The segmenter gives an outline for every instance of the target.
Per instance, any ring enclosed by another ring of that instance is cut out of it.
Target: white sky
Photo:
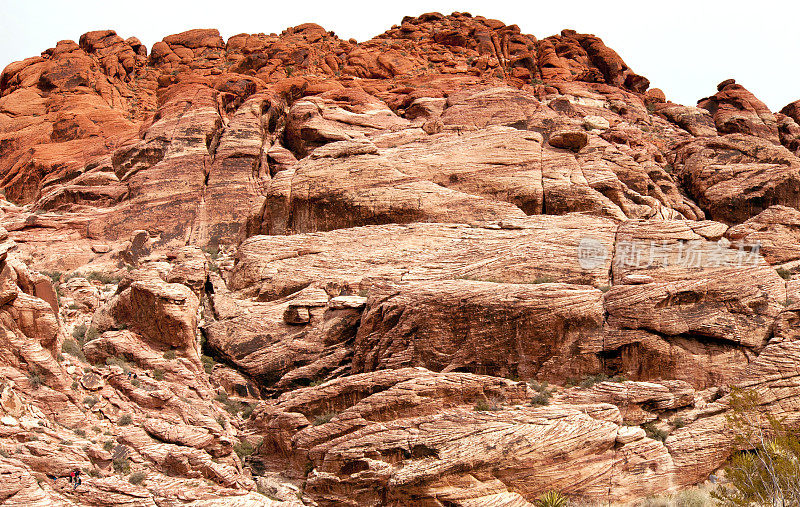
[[[671,1],[643,0],[632,1],[570,0],[512,2],[463,0],[457,1],[418,0],[353,2],[307,0],[240,2],[230,0],[160,1],[144,0],[121,2],[117,0],[25,1],[0,0],[0,68],[17,60],[36,55],[63,39],[77,40],[86,31],[112,28],[123,37],[136,36],[149,47],[165,36],[192,28],[218,28],[224,38],[240,33],[280,33],[284,28],[306,22],[316,22],[343,38],[366,40],[400,22],[403,16],[435,11],[447,14],[458,10],[518,24],[524,32],[543,38],[567,28],[600,36],[608,46],[616,50],[631,68],[650,79],[652,86],[662,88],[670,100],[688,105],[715,92],[717,83],[732,76],[775,111],[800,97],[800,31],[796,22],[800,17],[799,0],[675,0]]]

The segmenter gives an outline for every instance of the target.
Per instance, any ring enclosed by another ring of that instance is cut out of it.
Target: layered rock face
[[[597,37],[568,30],[542,40],[503,22],[463,13],[412,16],[368,42],[345,41],[314,23],[273,34],[240,34],[225,41],[213,28],[168,35],[150,48],[110,31],[91,32],[4,69],[0,78],[0,348],[0,501],[17,505],[529,505],[549,490],[589,504],[631,502],[703,483],[736,452],[728,421],[731,387],[757,391],[761,410],[800,426],[795,365],[800,339],[800,104],[792,103],[776,114],[731,78],[693,108],[671,102]],[[68,478],[80,470],[81,485]]]

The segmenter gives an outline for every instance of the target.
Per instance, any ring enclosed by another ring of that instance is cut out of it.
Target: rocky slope
[[[346,41],[312,23],[277,34],[241,34],[224,41],[215,29],[199,29],[166,37],[151,48],[110,31],[91,32],[5,68],[0,76],[0,391],[0,502],[10,505],[528,505],[549,489],[586,503],[625,503],[703,483],[736,451],[726,421],[732,387],[757,390],[763,410],[800,425],[800,390],[795,369],[800,348],[800,100],[774,114],[748,90],[728,79],[695,107],[672,103],[598,38],[569,30],[543,39],[521,33],[517,26],[463,13],[413,16],[368,42]],[[68,478],[81,469],[80,486]]]

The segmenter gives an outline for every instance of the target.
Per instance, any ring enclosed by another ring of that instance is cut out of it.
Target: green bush
[[[100,334],[97,328],[93,326],[91,326],[86,330],[85,335],[85,342],[87,342],[95,339],[99,337],[101,335]]]
[[[82,351],[81,347],[77,341],[73,339],[66,339],[62,344],[61,349],[63,353],[71,355],[83,361],[86,359]]]
[[[493,398],[491,399],[479,399],[474,407],[474,411],[497,411],[501,409],[500,405],[499,400]]]
[[[201,355],[201,361],[205,370],[207,374],[211,374],[214,366],[216,363],[214,359],[209,356],[205,355]]]
[[[84,323],[74,326],[72,333],[72,337],[79,342],[84,339],[87,331],[87,327]]]
[[[118,458],[113,460],[112,465],[115,472],[120,474],[127,475],[130,471],[130,459],[122,457],[124,458]]]
[[[238,444],[235,444],[233,448],[236,453],[241,460],[253,454],[255,447],[246,439],[241,439]]]
[[[550,491],[545,493],[539,497],[533,502],[536,507],[567,507],[568,503],[568,499],[558,492],[554,491]]]
[[[34,370],[29,372],[27,378],[33,390],[37,389],[42,386],[45,382],[43,375],[37,371]]]
[[[109,366],[115,365],[120,367],[126,373],[130,371],[130,367],[123,357],[107,357],[105,363]]]
[[[734,455],[724,470],[725,482],[719,485],[710,495],[724,505],[800,505],[800,432],[784,425],[783,421],[768,412],[755,391],[734,390],[730,397],[730,412],[726,417],[728,430],[733,434],[735,448],[745,450]]]
[[[319,426],[327,423],[331,421],[337,414],[336,412],[326,412],[315,417],[312,423],[315,426]]]
[[[547,382],[540,383],[534,380],[530,380],[529,385],[536,394],[531,398],[531,405],[549,405],[552,394],[552,390],[548,386]]]
[[[647,436],[648,437],[654,440],[665,441],[669,433],[666,431],[655,426],[654,422],[649,422],[641,425],[642,429],[644,429]]]
[[[120,277],[108,275],[104,273],[98,272],[91,272],[87,274],[86,273],[85,278],[91,281],[93,280],[98,281],[104,285],[111,284],[117,284],[121,281]]]
[[[128,478],[129,483],[135,485],[139,485],[143,483],[147,476],[146,472],[141,471],[137,471],[130,474]]]
[[[117,424],[120,426],[124,426],[132,424],[132,416],[129,414],[124,414],[119,419]]]

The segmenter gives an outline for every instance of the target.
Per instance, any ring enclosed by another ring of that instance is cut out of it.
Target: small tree
[[[744,450],[733,456],[725,470],[726,481],[712,492],[712,497],[726,505],[739,506],[759,505],[792,506],[800,505],[800,436],[797,431],[787,427],[782,420],[760,408],[759,397],[754,391],[735,390],[731,393],[730,406],[731,410],[727,418],[728,425],[733,432],[736,448]]]

